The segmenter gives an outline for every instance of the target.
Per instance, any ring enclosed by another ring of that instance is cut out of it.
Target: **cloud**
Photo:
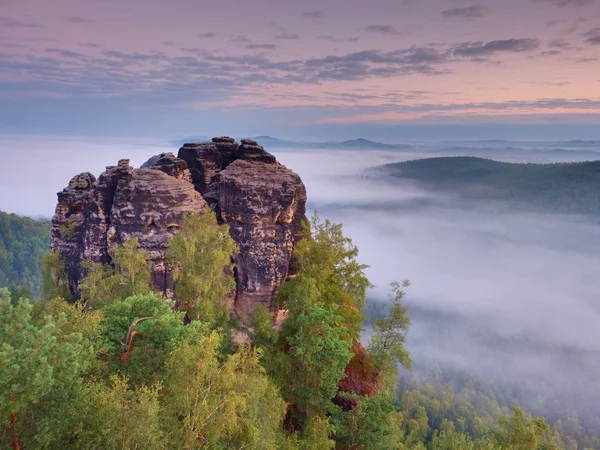
[[[592,44],[596,45],[600,45],[600,27],[591,30],[583,35],[586,37],[586,42]]]
[[[60,55],[61,57],[68,58],[81,58],[84,56],[80,53],[79,53],[67,50],[55,48],[48,48],[45,50],[49,53],[52,53]]]
[[[9,28],[45,28],[44,26],[38,23],[28,20],[21,20],[9,17],[0,16],[0,27]]]
[[[459,44],[453,47],[452,51],[455,56],[464,57],[483,57],[491,55],[498,52],[526,52],[538,49],[540,45],[540,41],[536,39],[526,38],[521,38],[519,39],[496,40],[485,43],[483,42],[469,42]]]
[[[101,48],[101,46],[95,43],[85,42],[83,43],[76,44],[80,47],[87,48]]]
[[[388,25],[371,25],[366,27],[365,26],[365,31],[383,34],[386,35],[400,35],[401,33],[395,27]]]
[[[535,56],[536,57],[542,57],[553,56],[557,56],[562,54],[562,51],[558,50],[548,50],[550,51],[546,51],[542,52]]]
[[[483,16],[485,12],[485,8],[483,6],[479,6],[475,5],[477,6],[472,6],[459,8],[455,8],[442,11],[441,13],[442,17],[453,18],[469,19],[468,20],[479,18]]]
[[[303,17],[315,19],[324,17],[324,12],[320,10],[315,10],[311,11],[305,12],[302,14]]]
[[[244,48],[251,49],[274,50],[277,46],[273,44],[261,44],[251,43],[244,46],[246,47]]]
[[[65,18],[65,21],[69,23],[78,24],[89,24],[94,23],[94,20],[88,18],[77,16],[72,16]]]
[[[196,36],[198,37],[203,38],[213,38],[217,36],[217,33],[213,32],[206,32],[204,33],[200,33]]]
[[[551,48],[566,49],[571,48],[571,44],[563,40],[557,39],[548,42],[548,46]]]
[[[595,2],[597,0],[533,0],[534,2],[539,3],[545,3],[561,7],[574,6],[576,7],[589,5]]]
[[[334,36],[330,35],[319,35],[315,38],[318,40],[322,40],[326,41],[337,42],[338,40],[339,39]]]
[[[251,39],[244,35],[239,35],[234,37],[229,41],[232,43],[245,44],[250,43],[253,41]]]
[[[295,40],[299,39],[299,35],[294,33],[283,33],[275,37],[275,39],[282,40]]]

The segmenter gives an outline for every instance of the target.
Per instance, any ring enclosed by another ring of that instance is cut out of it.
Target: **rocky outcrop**
[[[68,187],[58,194],[58,203],[53,221],[51,249],[60,253],[65,265],[71,292],[77,299],[79,282],[85,274],[83,261],[110,263],[110,248],[134,237],[138,238],[141,247],[149,252],[152,263],[152,278],[157,289],[167,296],[172,296],[172,283],[163,257],[171,238],[177,232],[183,212],[204,211],[208,205],[189,182],[168,175],[159,170],[130,168],[128,160],[121,160],[118,166],[110,166],[97,180],[89,173],[78,175],[71,180]]]
[[[257,304],[271,305],[272,297],[289,275],[293,248],[305,218],[306,190],[299,176],[278,162],[254,140],[243,140],[240,146],[231,137],[217,137],[210,142],[185,144],[176,156],[172,153],[163,153],[152,158],[139,169],[131,168],[128,160],[121,160],[118,165],[109,167],[97,179],[90,173],[78,174],[58,196],[59,200],[53,220],[52,249],[60,253],[64,261],[72,293],[77,297],[78,283],[84,275],[83,261],[110,262],[110,248],[136,236],[142,247],[150,253],[152,261],[152,279],[158,290],[168,297],[173,295],[170,271],[164,257],[171,238],[177,232],[184,212],[214,210],[220,223],[229,225],[231,235],[241,251],[234,256],[236,281],[235,312],[244,320]]]
[[[237,160],[220,173],[219,188],[219,205],[222,220],[229,225],[231,235],[238,245],[241,252],[235,257],[237,289],[236,310],[243,316],[253,309],[256,304],[270,305],[271,298],[288,275],[293,248],[302,225],[305,212],[306,192],[303,184],[298,175],[277,163],[258,158],[249,160]]]

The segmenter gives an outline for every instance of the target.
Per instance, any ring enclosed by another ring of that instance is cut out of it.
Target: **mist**
[[[509,388],[515,398],[533,411],[549,411],[557,416],[576,415],[591,424],[599,416],[596,405],[600,404],[600,301],[600,227],[598,221],[587,217],[526,213],[496,208],[493,204],[473,206],[448,193],[430,192],[412,183],[365,175],[365,170],[373,166],[448,153],[429,148],[405,152],[313,149],[270,149],[281,162],[298,173],[307,186],[310,212],[317,209],[322,217],[344,224],[344,231],[360,249],[360,261],[370,265],[367,274],[376,287],[369,292],[369,302],[385,302],[390,281],[409,279],[412,284],[405,300],[412,322],[408,345],[414,359],[415,375],[426,380],[430,371],[455,372]],[[56,193],[64,188],[73,175],[87,170],[98,176],[107,165],[115,165],[120,158],[130,158],[132,165],[138,167],[152,155],[177,149],[164,141],[118,140],[87,138],[1,136],[2,161],[0,168],[0,210],[37,217],[50,217],[55,209]],[[499,160],[552,161],[551,157],[542,152],[494,158]]]
[[[518,212],[490,205],[471,205],[449,194],[427,191],[411,183],[374,176],[362,177],[364,170],[375,165],[408,159],[415,156],[381,152],[313,152],[283,151],[277,154],[278,159],[299,173],[307,185],[310,210],[344,225],[345,232],[359,248],[361,262],[370,265],[367,274],[375,286],[369,294],[369,302],[386,302],[389,282],[407,279],[411,282],[405,301],[412,322],[408,343],[414,362],[414,376],[426,381],[432,372],[448,372],[448,378],[469,376],[480,382],[510,393],[509,400],[519,402],[535,413],[549,414],[552,419],[576,415],[589,425],[597,425],[600,400],[600,301],[600,221],[586,217]]]
[[[69,181],[74,175],[84,172],[90,172],[97,177],[109,165],[116,165],[119,159],[130,158],[132,166],[139,167],[151,156],[166,151],[176,151],[172,146],[158,141],[138,139],[114,139],[103,137],[57,136],[42,136],[0,135],[0,154],[2,158],[0,165],[0,210],[27,216],[49,218],[53,215],[57,200],[56,194],[68,185]]]

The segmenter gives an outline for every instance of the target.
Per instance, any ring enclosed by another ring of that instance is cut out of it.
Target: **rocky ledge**
[[[299,176],[279,162],[254,140],[242,140],[241,145],[227,137],[217,137],[210,142],[185,144],[176,156],[172,153],[164,153],[153,157],[139,169],[130,167],[128,160],[120,160],[117,166],[110,166],[96,179],[90,172],[75,176],[58,196],[58,203],[53,221],[52,250],[58,252],[64,261],[71,291],[77,299],[79,282],[85,274],[82,262],[87,261],[110,263],[110,248],[134,237],[138,237],[141,247],[149,252],[152,260],[152,277],[155,287],[167,297],[173,297],[173,284],[169,266],[165,261],[165,252],[173,235],[178,232],[184,212],[214,210],[220,223],[229,225],[232,237],[241,251],[234,257],[236,285],[234,311],[243,319],[258,303],[271,307],[273,296],[289,275],[293,249],[305,218],[306,189]]]

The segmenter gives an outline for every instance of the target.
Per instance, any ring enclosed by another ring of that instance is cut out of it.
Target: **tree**
[[[388,375],[389,380],[395,382],[397,375],[397,363],[401,364],[407,369],[411,370],[411,360],[409,352],[405,348],[406,338],[410,324],[410,320],[406,309],[401,302],[405,294],[404,288],[409,286],[409,282],[405,280],[402,284],[395,282],[391,283],[392,295],[392,304],[389,310],[387,318],[379,319],[374,319],[373,332],[369,346],[369,350],[379,364],[380,370]]]
[[[133,386],[143,385],[150,386],[163,379],[165,362],[169,354],[185,340],[198,339],[205,334],[205,325],[199,322],[184,326],[184,312],[174,311],[174,303],[161,297],[154,293],[129,297],[124,300],[109,304],[103,308],[99,328],[101,342],[110,372],[126,376]]]
[[[90,383],[70,417],[74,427],[71,448],[86,450],[156,449],[157,450],[169,448],[169,437],[162,431],[159,397],[159,386],[145,387],[134,389],[130,388],[127,379],[113,375],[107,384],[99,382]]]
[[[280,291],[281,306],[286,307],[290,298],[295,295],[296,284],[302,283],[304,279],[313,279],[320,295],[317,300],[322,306],[334,308],[337,315],[343,318],[350,337],[358,340],[364,318],[362,311],[364,307],[366,298],[366,289],[372,286],[363,271],[369,266],[357,262],[358,249],[352,244],[352,240],[344,235],[342,225],[333,223],[328,220],[321,222],[316,211],[310,221],[306,223],[301,235],[303,239],[296,245],[294,250],[295,268],[298,272],[297,277],[284,284]]]
[[[62,298],[66,300],[71,300],[71,294],[69,288],[68,279],[65,270],[65,265],[58,253],[54,252],[48,252],[43,256],[42,263],[42,281],[41,296],[42,300],[47,301],[56,298]]]
[[[346,449],[365,450],[383,450],[399,448],[402,436],[398,423],[400,418],[396,410],[392,396],[383,393],[370,398],[366,397],[360,398],[357,408],[347,411],[338,410],[335,415],[334,423],[336,427],[336,441],[339,447]]]
[[[139,242],[137,238],[132,238],[120,246],[113,247],[110,252],[112,260],[111,264],[94,263],[89,261],[84,264],[88,275],[80,282],[79,289],[81,300],[86,303],[89,307],[98,308],[134,295],[142,295],[152,291],[151,278],[151,269],[150,256],[148,252],[139,248]]]
[[[462,433],[458,433],[452,430],[447,430],[440,432],[436,431],[433,436],[430,448],[432,450],[501,450],[501,448],[495,444],[489,439],[485,438],[474,440],[468,435]]]
[[[285,404],[275,387],[269,380],[260,364],[260,351],[244,344],[238,351],[221,362],[219,348],[223,338],[216,332],[212,332],[209,336],[196,343],[186,342],[173,351],[167,361],[166,394],[166,409],[170,414],[171,422],[177,424],[169,428],[181,430],[177,448],[190,449],[210,448],[221,449],[244,448],[262,450],[277,449],[281,436],[281,426],[285,412]]]
[[[83,340],[82,335],[74,330],[70,332],[66,314],[60,313],[55,318],[48,314],[38,325],[32,315],[34,306],[30,300],[22,299],[15,305],[11,302],[8,291],[0,291],[0,427],[2,431],[0,443],[7,445],[6,440],[10,441],[15,450],[22,448],[44,448],[54,445],[58,447],[70,425],[67,416],[81,394],[82,388],[82,374],[86,371],[93,352]]]
[[[318,305],[317,299],[319,294],[316,284],[312,279],[305,279],[296,284],[295,296],[289,299],[289,315],[283,326],[281,337],[287,349],[285,373],[282,388],[287,400],[291,401],[298,409],[300,422],[305,422],[308,417],[323,416],[331,411],[333,407],[332,400],[336,394],[339,382],[345,375],[344,370],[352,357],[351,347],[352,339],[348,337],[343,318],[337,315],[333,310]]]
[[[186,311],[189,318],[209,322],[214,321],[219,315],[223,316],[229,310],[222,302],[235,288],[235,281],[233,277],[232,255],[238,251],[237,246],[229,234],[229,227],[225,225],[218,225],[214,212],[208,211],[202,214],[196,213],[187,214],[183,218],[181,229],[171,241],[167,256],[174,269],[175,294],[181,303],[180,308]]]
[[[559,450],[560,448],[556,441],[553,431],[545,419],[538,417],[529,417],[523,409],[513,405],[511,416],[504,416],[499,419],[500,428],[492,433],[493,440],[496,444],[505,449],[518,450]]]
[[[18,301],[21,299],[33,300],[33,295],[31,291],[25,286],[21,286],[17,287],[13,285],[9,290],[12,304],[17,306]]]
[[[51,222],[46,220],[41,221],[6,213],[0,211],[0,286],[26,286],[35,298],[39,297],[42,283],[40,270],[42,257],[50,245],[50,238]]]

